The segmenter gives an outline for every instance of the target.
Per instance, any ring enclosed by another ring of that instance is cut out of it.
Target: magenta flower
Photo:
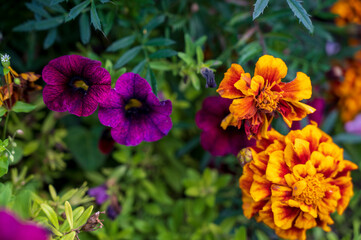
[[[30,240],[48,240],[51,232],[31,222],[23,222],[16,218],[13,213],[7,210],[2,209],[4,210],[0,210],[0,239],[3,240],[25,240],[23,239]]]
[[[243,148],[254,145],[254,140],[248,140],[247,136],[243,128],[239,129],[235,127],[228,127],[225,131],[220,125],[222,121],[230,112],[229,107],[232,102],[232,100],[224,98],[217,96],[212,96],[206,98],[203,102],[202,109],[197,112],[195,121],[198,127],[202,130],[201,137],[201,144],[204,149],[209,152],[214,156],[223,156],[228,154],[232,154],[237,155],[239,151]]]
[[[99,120],[103,125],[111,127],[111,135],[115,141],[121,144],[135,146],[144,141],[150,142],[159,140],[168,133],[172,126],[170,115],[172,111],[172,105],[170,100],[161,101],[154,95],[148,82],[137,74],[131,73],[124,73],[117,81],[114,89],[112,89],[107,100],[100,104],[99,113]]]
[[[316,109],[317,110],[313,113],[308,115],[309,121],[314,121],[320,126],[323,120],[326,104],[325,100],[322,98],[315,98],[309,101],[308,100],[308,104]]]
[[[43,94],[43,98],[45,103],[50,110],[61,112],[67,111],[72,114],[79,116],[88,116],[94,113],[99,103],[105,99],[109,93],[111,88],[111,77],[107,70],[101,67],[101,62],[93,60],[77,55],[67,55],[51,60],[48,65],[44,67],[42,74],[43,79],[48,84],[44,87]]]
[[[345,124],[345,128],[346,132],[354,134],[358,134],[361,135],[361,114],[358,114],[355,118],[354,120],[350,121]]]

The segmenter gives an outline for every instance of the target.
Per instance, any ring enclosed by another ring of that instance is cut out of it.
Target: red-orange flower
[[[334,224],[330,214],[336,210],[340,215],[344,211],[353,195],[353,187],[349,171],[357,169],[357,165],[349,161],[343,159],[343,150],[333,143],[332,138],[314,125],[309,125],[301,130],[292,131],[285,137],[274,130],[270,130],[268,139],[263,138],[258,141],[256,146],[250,148],[253,159],[244,166],[243,174],[239,180],[242,196],[244,213],[247,218],[256,217],[257,221],[262,221],[274,230],[279,237],[289,239],[306,239],[306,230],[318,226],[326,231],[330,231],[329,224]]]
[[[348,23],[352,23],[361,24],[361,0],[340,0],[334,4],[331,9],[331,12],[335,14],[339,15],[335,20],[337,25],[342,26]]]
[[[232,99],[233,101],[229,108],[231,113],[223,120],[221,126],[225,129],[230,125],[239,127],[244,124],[247,135],[258,137],[267,137],[267,130],[274,116],[279,112],[288,126],[291,127],[293,121],[298,121],[302,119],[309,113],[313,113],[315,109],[299,101],[310,98],[312,94],[312,88],[310,78],[305,74],[301,72],[297,72],[297,77],[291,82],[285,83],[280,81],[287,75],[287,66],[282,60],[269,55],[265,55],[260,58],[256,64],[254,76],[252,79],[250,74],[245,72],[241,66],[237,64],[232,64],[231,68],[227,71],[217,91],[222,97]]]

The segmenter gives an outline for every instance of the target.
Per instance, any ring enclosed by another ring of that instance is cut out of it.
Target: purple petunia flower
[[[101,62],[89,59],[88,58],[76,55],[67,55],[51,60],[48,65],[45,66],[42,72],[42,77],[47,84],[44,88],[43,93],[43,98],[45,103],[50,110],[61,112],[67,111],[72,114],[79,116],[88,116],[94,113],[99,103],[105,99],[109,93],[111,88],[111,78],[109,72],[105,69],[101,67]]]
[[[345,128],[346,132],[354,134],[358,134],[361,135],[361,114],[358,114],[355,118],[354,120],[350,121],[345,124]]]
[[[16,218],[13,213],[7,210],[2,209],[4,210],[0,210],[0,239],[3,240],[25,240],[23,239],[30,240],[48,240],[51,232],[31,222],[23,222]]]
[[[95,198],[96,203],[99,205],[103,204],[104,202],[108,200],[109,196],[107,193],[107,186],[104,184],[93,188],[90,188],[88,191],[88,195]]]
[[[218,96],[212,96],[206,98],[203,102],[202,109],[197,112],[195,121],[198,127],[203,131],[201,134],[201,144],[204,149],[208,151],[214,156],[223,156],[228,154],[232,154],[237,155],[241,149],[255,144],[255,140],[248,140],[247,136],[243,128],[239,129],[235,127],[228,127],[225,131],[220,125],[222,121],[229,113],[229,107],[233,100],[223,98]]]
[[[111,127],[111,134],[114,140],[120,144],[133,146],[137,145],[144,140],[148,142],[156,141],[160,139],[168,133],[172,126],[170,115],[172,111],[172,105],[170,100],[161,101],[154,95],[148,82],[137,74],[131,73],[124,73],[117,81],[114,89],[112,89],[107,100],[100,104],[99,113],[99,120],[103,125]]]

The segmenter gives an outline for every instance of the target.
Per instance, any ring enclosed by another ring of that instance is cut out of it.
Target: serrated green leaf
[[[113,52],[123,48],[125,48],[129,46],[134,43],[135,39],[135,35],[131,35],[118,40],[112,43],[106,50],[108,52]]]
[[[59,229],[59,223],[57,218],[57,214],[55,212],[52,207],[51,207],[47,204],[46,203],[42,203],[40,206],[42,210],[45,214],[56,229]]]
[[[57,17],[49,18],[44,20],[36,21],[34,27],[35,30],[46,30],[57,27],[58,26],[64,22],[64,18],[63,16],[59,16]]]
[[[295,0],[287,0],[287,2],[291,9],[295,15],[310,32],[313,33],[314,28],[312,22],[308,13],[307,12],[300,3],[299,1]]]
[[[63,236],[60,240],[74,240],[75,236],[76,236],[76,232],[73,231],[68,234]]]
[[[53,45],[56,39],[57,33],[57,32],[56,28],[54,28],[50,30],[47,35],[44,41],[43,48],[46,49]]]
[[[17,101],[14,106],[13,106],[11,110],[18,113],[27,113],[34,110],[37,107],[35,106],[21,101]]]
[[[1,106],[0,109],[0,117],[4,116],[7,111],[7,109]]]
[[[91,8],[91,23],[93,24],[94,28],[101,31],[101,25],[100,20],[97,13],[94,1],[92,1]]]
[[[84,212],[78,219],[74,225],[74,229],[78,228],[84,225],[87,221],[91,215],[93,208],[93,206],[89,206]]]
[[[255,6],[253,14],[253,20],[255,20],[259,15],[263,13],[264,10],[267,6],[269,2],[269,0],[257,0],[254,6]]]
[[[140,51],[142,47],[141,46],[137,46],[133,48],[124,53],[117,61],[114,66],[115,69],[121,68],[123,66],[134,58]]]
[[[73,219],[73,213],[72,208],[69,202],[67,200],[64,205],[65,209],[66,218],[69,224],[71,229],[73,229],[74,224]]]
[[[139,74],[142,72],[146,63],[146,59],[144,59],[144,60],[137,64],[131,71],[131,72]]]
[[[162,49],[160,50],[159,50],[151,54],[150,54],[149,58],[152,59],[166,58],[169,57],[177,55],[177,52],[171,49]]]
[[[91,35],[91,31],[89,22],[89,18],[87,14],[85,13],[83,13],[79,19],[79,23],[80,35],[81,40],[83,44],[87,44],[90,40]]]
[[[155,38],[153,39],[152,39],[146,42],[145,45],[150,46],[167,46],[171,45],[175,43],[176,42],[170,39],[164,38]]]
[[[150,67],[149,66],[147,71],[146,78],[148,82],[149,82],[152,88],[153,93],[157,96],[157,82],[155,78],[154,74]]]
[[[71,9],[66,20],[71,20],[75,18],[80,14],[83,9],[84,9],[90,4],[90,0],[85,0],[87,1],[82,2]]]

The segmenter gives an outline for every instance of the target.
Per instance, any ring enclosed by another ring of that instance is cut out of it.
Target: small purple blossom
[[[328,56],[331,56],[336,54],[340,51],[341,47],[339,43],[335,42],[328,42],[330,41],[326,42],[325,49]]]
[[[46,229],[39,226],[32,222],[23,222],[16,218],[13,213],[7,210],[2,209],[0,212],[0,239],[3,240],[25,240],[23,239],[30,240],[48,240],[50,235],[50,231],[46,230]]]
[[[107,100],[100,104],[99,113],[99,120],[103,125],[111,127],[111,134],[114,140],[120,144],[131,146],[137,145],[143,141],[151,142],[156,141],[167,135],[172,126],[170,115],[172,111],[172,105],[170,100],[161,101],[154,95],[148,82],[137,74],[131,73],[124,73],[117,81],[114,89],[112,89]]]
[[[88,191],[88,195],[95,198],[96,203],[99,205],[103,204],[104,202],[108,200],[109,196],[107,193],[107,186],[103,184],[104,185],[102,185],[92,188],[91,187]]]
[[[72,114],[79,116],[88,116],[94,113],[99,103],[105,99],[109,93],[111,88],[111,78],[109,72],[105,69],[101,67],[101,62],[89,59],[88,58],[76,55],[66,55],[52,60],[44,68],[42,72],[42,77],[47,84],[44,88],[43,93],[43,98],[45,103],[50,110],[61,112],[67,111]]]
[[[202,130],[201,137],[201,144],[204,149],[208,151],[214,156],[223,156],[229,154],[237,155],[241,149],[255,144],[254,140],[248,140],[247,136],[243,128],[239,129],[235,127],[228,127],[225,131],[220,125],[222,121],[229,113],[229,107],[232,101],[232,100],[216,96],[208,97],[203,101],[202,109],[197,112],[195,121],[198,127]]]
[[[201,69],[201,72],[200,70],[202,76],[206,79],[206,83],[205,87],[208,88],[216,88],[217,86],[216,82],[215,81],[215,77],[214,72],[210,69],[205,67]]]
[[[361,114],[358,114],[355,118],[354,120],[350,121],[345,124],[345,128],[346,132],[354,134],[358,134],[361,135]]]

